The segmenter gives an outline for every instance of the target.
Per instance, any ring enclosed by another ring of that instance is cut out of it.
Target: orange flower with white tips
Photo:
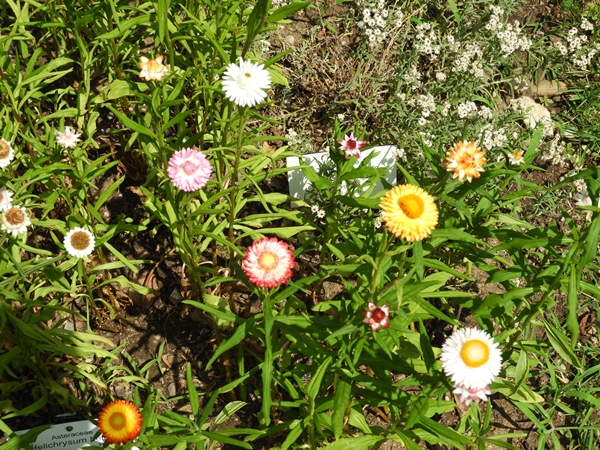
[[[242,264],[242,269],[249,278],[249,281],[259,287],[274,288],[287,282],[292,276],[292,270],[295,266],[295,262],[292,251],[286,243],[275,238],[271,238],[263,237],[258,241],[251,245],[246,252]]]
[[[157,81],[161,81],[164,75],[170,71],[163,63],[164,56],[160,54],[157,58],[153,59],[148,59],[147,57],[141,56],[138,65],[141,70],[140,77],[147,81],[155,80]]]
[[[460,141],[448,150],[447,155],[444,161],[447,170],[454,173],[453,178],[458,178],[461,183],[465,177],[471,183],[473,178],[480,178],[480,173],[484,172],[483,165],[488,161],[484,158],[486,152],[479,149],[474,141]]]
[[[117,400],[105,406],[99,414],[98,419],[98,427],[107,442],[111,444],[123,444],[136,438],[139,434],[141,430],[142,420],[142,416],[139,410],[133,403],[122,400]]]

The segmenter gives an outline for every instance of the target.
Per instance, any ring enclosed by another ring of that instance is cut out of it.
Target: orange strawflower
[[[111,444],[123,444],[136,438],[139,434],[141,430],[142,420],[142,415],[138,408],[131,402],[121,400],[117,400],[106,405],[99,414],[98,419],[98,427],[107,442]]]
[[[484,156],[486,152],[479,149],[474,141],[460,141],[448,150],[447,155],[444,162],[448,171],[454,172],[453,178],[458,178],[461,182],[465,177],[470,183],[473,178],[479,178],[481,172],[484,172],[483,166],[487,161]]]

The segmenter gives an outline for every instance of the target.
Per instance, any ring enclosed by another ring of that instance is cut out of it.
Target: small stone
[[[547,96],[549,97],[559,95],[565,92],[567,88],[567,86],[564,82],[558,81],[541,80],[537,85],[532,85],[531,90],[532,94],[540,97]]]

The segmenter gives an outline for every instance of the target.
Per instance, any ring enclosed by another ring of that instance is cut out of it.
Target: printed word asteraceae
[[[413,185],[398,185],[386,192],[379,205],[382,211],[380,216],[388,229],[397,237],[403,238],[410,242],[422,240],[429,235],[438,223],[438,210],[432,196],[421,188]]]
[[[174,186],[182,190],[189,192],[196,191],[203,188],[208,182],[212,172],[212,167],[204,154],[195,148],[185,148],[173,154],[169,161],[169,166],[167,172]]]
[[[349,132],[351,133],[345,135],[344,139],[336,141],[340,144],[340,150],[345,151],[345,157],[347,158],[351,156],[360,157],[360,148],[364,147],[365,145],[364,141],[358,140],[355,137],[353,132]]]
[[[458,178],[461,182],[465,177],[470,182],[475,178],[479,178],[481,172],[484,172],[483,165],[487,162],[484,156],[486,152],[479,149],[474,141],[460,141],[448,150],[447,155],[444,161],[447,171],[454,172],[453,178]]]
[[[295,266],[295,261],[292,252],[287,243],[281,241],[276,238],[268,238],[264,237],[250,246],[245,253],[242,263],[242,269],[249,278],[249,281],[259,287],[273,288],[288,281],[292,275],[292,270]]]
[[[389,328],[389,316],[390,306],[384,305],[378,308],[374,303],[370,302],[368,304],[368,310],[364,312],[364,317],[363,322],[368,324],[371,327],[372,331],[376,331],[380,328]]]
[[[161,81],[164,75],[170,71],[163,63],[164,56],[160,54],[157,58],[153,59],[149,59],[145,56],[140,57],[140,62],[138,62],[138,66],[141,70],[139,75],[143,79],[147,81],[155,80],[157,81]]]
[[[265,90],[271,86],[271,78],[269,73],[262,64],[254,63],[244,60],[240,56],[239,64],[232,63],[228,65],[222,80],[222,86],[227,98],[239,106],[253,106],[261,102],[266,98],[267,94]]]
[[[99,414],[98,419],[98,427],[107,442],[111,444],[123,444],[136,438],[139,434],[141,430],[142,420],[142,416],[140,411],[133,403],[121,400],[117,400],[106,405]]]

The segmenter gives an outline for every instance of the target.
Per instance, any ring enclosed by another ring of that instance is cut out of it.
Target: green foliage
[[[491,402],[466,407],[451,395],[453,388],[439,361],[442,345],[453,329],[469,324],[490,332],[502,350],[503,368],[490,389],[534,425],[541,437],[539,448],[566,442],[592,449],[598,435],[598,352],[581,319],[598,313],[600,209],[591,199],[579,213],[565,200],[574,190],[598,199],[598,142],[598,63],[584,58],[597,47],[598,31],[581,21],[581,11],[594,24],[599,8],[562,1],[565,24],[509,24],[521,2],[506,0],[491,8],[483,2],[434,2],[427,8],[412,0],[391,4],[369,1],[347,11],[353,28],[358,21],[365,40],[353,57],[360,61],[344,94],[356,123],[348,124],[338,115],[328,123],[327,160],[319,168],[303,163],[298,167],[311,186],[303,199],[293,198],[275,183],[288,177],[286,158],[296,155],[302,140],[274,135],[273,100],[251,107],[237,105],[223,89],[223,74],[241,59],[263,63],[279,96],[294,84],[286,65],[297,53],[282,48],[264,55],[258,44],[305,7],[318,16],[319,34],[338,34],[338,24],[332,14],[344,1],[314,6],[308,2],[151,0],[44,1],[9,0],[0,6],[0,129],[16,156],[0,170],[0,184],[13,194],[12,204],[24,207],[32,223],[14,236],[4,226],[0,239],[0,430],[12,437],[2,450],[33,443],[38,429],[18,438],[6,421],[56,408],[91,415],[115,382],[134,385],[133,401],[142,407],[144,423],[135,444],[140,448],[214,448],[221,444],[239,447],[361,449],[378,448],[388,439],[413,450],[431,444],[462,449],[493,445],[509,449],[523,433],[495,434]],[[185,366],[186,394],[169,399],[151,385],[150,369],[163,370],[164,343],[142,364],[110,340],[94,334],[94,326],[119,317],[118,290],[148,295],[152,290],[133,281],[142,266],[156,261],[131,257],[118,244],[118,236],[154,235],[165,229],[189,286],[182,304],[209,320],[217,344],[204,370],[226,365],[226,385],[199,389],[190,362]],[[433,196],[440,217],[434,230],[413,242],[393,236],[379,210],[387,168],[372,168],[369,158],[345,157],[337,142],[351,132],[374,144],[396,144],[398,183],[419,186]],[[251,283],[241,263],[250,244],[267,235],[291,244],[298,269],[286,284],[270,289]],[[211,163],[212,175],[204,188],[186,193],[171,181],[167,170],[173,153],[182,148],[199,148]],[[566,81],[555,95],[538,95],[539,106],[565,102],[549,122],[532,123],[516,103],[526,78],[539,89],[542,80]],[[447,168],[448,149],[459,141],[472,141],[487,152],[482,170],[468,180]],[[79,258],[70,255],[62,237],[78,226],[95,236],[94,256]],[[109,208],[126,185],[139,190],[146,216],[126,211],[112,218]],[[138,65],[142,57],[164,62],[164,73],[153,81],[141,78]],[[365,311],[389,306],[389,325],[374,330],[364,323]],[[75,128],[82,141],[64,147],[60,130]],[[230,419],[252,410],[250,425],[231,429]],[[440,418],[458,407],[461,414],[452,426],[443,425]],[[189,403],[190,415],[170,410],[173,400]],[[560,181],[548,186],[543,172],[560,173]],[[22,405],[13,402],[20,390],[29,393]],[[249,303],[257,298],[262,308],[251,313]],[[521,40],[509,49],[508,32]],[[72,323],[84,324],[86,332],[72,330]]]

